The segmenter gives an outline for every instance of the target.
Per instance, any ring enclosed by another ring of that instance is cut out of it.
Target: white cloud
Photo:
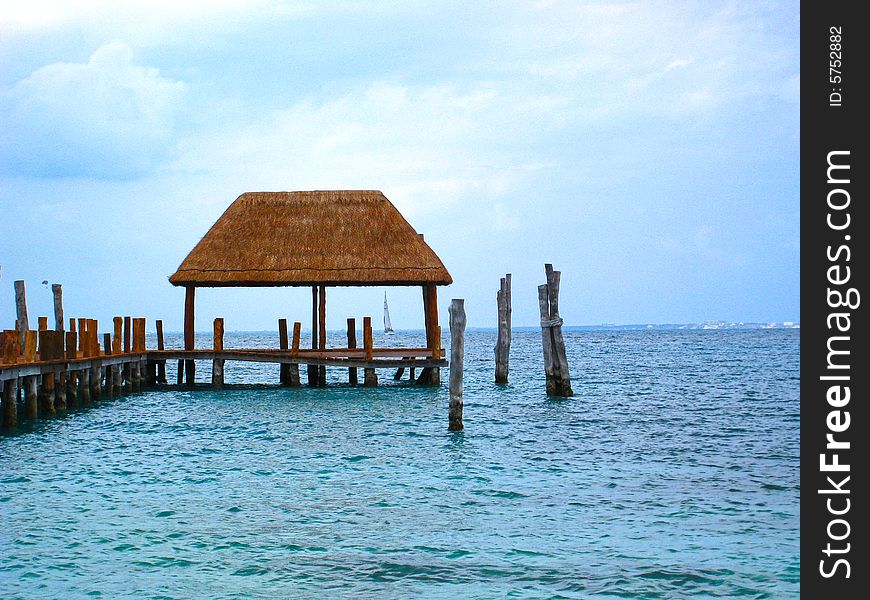
[[[182,172],[218,174],[244,189],[381,188],[410,216],[437,211],[463,198],[490,199],[508,193],[518,181],[535,175],[535,169],[514,168],[514,162],[484,141],[515,136],[526,126],[521,113],[533,109],[527,106],[513,107],[493,89],[483,88],[462,92],[448,85],[414,88],[379,82],[320,104],[308,99],[283,110],[273,112],[256,121],[220,128],[182,140],[175,169]],[[495,132],[494,120],[507,118],[520,121],[512,127]]]
[[[40,68],[0,96],[0,103],[6,122],[0,137],[0,169],[4,174],[46,176],[89,176],[115,178],[133,177],[148,171],[163,159],[173,139],[174,118],[185,91],[185,84],[161,77],[157,69],[133,65],[133,52],[125,43],[115,41],[96,50],[87,63],[57,63]]]

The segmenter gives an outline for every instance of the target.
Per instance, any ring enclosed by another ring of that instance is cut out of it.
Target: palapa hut
[[[186,287],[185,318],[185,350],[194,348],[194,300],[196,287],[277,286],[311,286],[313,347],[325,350],[326,286],[422,286],[427,349],[437,348],[438,322],[436,286],[452,284],[452,278],[437,255],[380,191],[366,190],[344,191],[247,192],[236,199],[187,256],[170,279],[171,284]],[[193,381],[192,361],[188,361],[188,383]]]

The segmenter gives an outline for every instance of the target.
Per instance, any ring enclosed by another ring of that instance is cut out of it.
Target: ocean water
[[[509,386],[492,384],[495,331],[469,330],[466,340],[464,433],[447,432],[447,371],[439,388],[418,387],[381,370],[379,389],[346,387],[346,371],[331,368],[329,389],[277,388],[277,365],[227,363],[226,382],[256,383],[222,391],[159,390],[113,399],[0,434],[0,598],[409,598],[565,598],[798,597],[799,584],[799,330],[682,331],[568,331],[566,341],[575,397],[561,400],[545,397],[539,332],[514,332]],[[274,334],[227,334],[226,347],[275,345]],[[389,343],[408,346],[421,344],[422,332],[398,332]],[[200,363],[197,377],[208,380],[209,366]]]

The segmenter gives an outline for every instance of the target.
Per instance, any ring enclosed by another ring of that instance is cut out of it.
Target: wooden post
[[[319,329],[318,312],[318,286],[312,286],[312,349],[318,349],[318,333]],[[309,387],[317,387],[319,379],[319,367],[310,363],[307,367],[308,383]]]
[[[16,280],[14,283],[16,307],[17,329],[19,333],[19,341],[24,339],[24,332],[29,329],[27,310],[25,282],[22,280]]]
[[[186,286],[184,318],[184,338],[185,350],[193,350],[195,347],[195,286]],[[195,363],[192,359],[185,362],[185,376],[187,385],[192,387],[195,383]]]
[[[157,366],[156,383],[165,384],[167,383],[166,374],[166,360],[158,360],[156,366]],[[157,340],[157,347],[158,351],[164,351],[165,349],[164,341],[163,322],[161,319],[156,320]]]
[[[78,396],[81,403],[85,405],[89,404],[91,399],[90,390],[89,369],[80,369],[78,376]]]
[[[292,348],[291,355],[294,357],[298,357],[300,344],[301,330],[301,322],[294,322],[292,342]],[[295,363],[288,365],[289,386],[293,387],[299,387],[300,385],[299,365]]]
[[[5,381],[3,386],[2,409],[2,423],[4,427],[17,427],[17,410],[18,388],[18,378],[13,378]]]
[[[56,325],[55,329],[59,331],[64,331],[64,315],[62,297],[62,284],[52,284],[51,288],[53,293],[54,311]]]
[[[427,284],[422,287],[424,311],[424,321],[426,336],[426,345],[427,349],[434,350],[435,346],[436,330],[438,323],[437,288],[434,284]],[[437,367],[426,367],[421,370],[420,376],[415,383],[429,385],[440,385],[440,369]]]
[[[113,364],[111,367],[111,382],[112,384],[110,392],[111,397],[120,397],[122,389],[122,372],[121,365],[117,364]]]
[[[223,343],[224,333],[224,319],[219,317],[214,319],[213,330],[213,349],[215,353],[223,352],[224,347]],[[218,389],[222,388],[224,383],[224,359],[215,357],[213,361],[212,380],[212,384],[213,388]]]
[[[39,331],[43,331],[48,330],[48,317],[46,316],[39,316],[38,319],[38,329]]]
[[[77,395],[76,384],[80,371],[78,370],[72,370],[67,374],[66,387],[66,397],[68,405],[73,406],[77,405]],[[74,360],[77,355],[77,335],[76,331],[70,331],[65,333],[65,357],[69,360]]]
[[[546,384],[546,393],[551,396],[556,395],[555,370],[555,365],[553,357],[552,342],[552,336],[550,330],[549,302],[548,297],[547,284],[538,286],[539,307],[542,332],[542,345]]]
[[[88,376],[89,378],[91,400],[96,401],[101,399],[101,370],[102,362],[99,358],[101,354],[99,345],[98,330],[98,321],[95,319],[87,319],[87,329],[89,354],[92,358]]]
[[[56,411],[55,402],[55,376],[54,372],[47,372],[42,375],[42,380],[38,396],[38,402],[40,406],[39,412],[43,414],[53,415]],[[48,361],[54,359],[54,347],[50,336],[54,333],[47,330],[41,330],[38,335],[39,337],[39,361]]]
[[[349,349],[355,349],[357,345],[355,325],[355,318],[347,318],[347,343]],[[358,373],[356,367],[349,367],[349,381],[350,385],[358,385]]]
[[[132,352],[138,354],[144,351],[144,340],[145,320],[140,318],[134,318],[132,321]],[[143,375],[140,360],[136,359],[130,364],[132,391],[135,393],[141,392]]]
[[[324,351],[327,347],[326,320],[326,287],[321,285],[319,289],[320,298],[319,299],[319,349]],[[326,365],[319,365],[319,373],[318,382],[320,386],[326,386]]]
[[[104,383],[107,396],[111,396],[113,371],[111,367],[105,367],[105,379]],[[104,353],[108,356],[112,354],[112,336],[108,333],[104,333],[103,340]]]
[[[132,350],[131,340],[132,334],[132,318],[129,316],[125,316],[123,319],[123,353],[130,353]]]
[[[121,354],[121,350],[123,349],[123,342],[121,338],[122,334],[121,331],[123,327],[124,320],[120,317],[116,317],[112,319],[112,328],[113,332],[112,339],[112,354]]]
[[[37,353],[38,331],[30,330],[25,331],[25,336],[22,351],[24,362],[29,363],[36,362],[37,358]]]
[[[501,384],[508,383],[509,365],[509,356],[511,340],[511,274],[507,273],[500,281],[500,289],[497,294],[498,326],[498,335],[495,350],[495,382]]]
[[[287,350],[289,346],[287,323],[287,318],[278,318],[279,338],[279,349],[283,350]],[[289,364],[281,363],[279,366],[279,385],[289,385]]]
[[[87,329],[87,318],[78,318],[78,343],[79,345],[78,350],[82,353],[81,356],[86,356],[85,352],[85,347],[87,339],[85,334]]]
[[[464,334],[466,326],[466,315],[464,307],[464,299],[452,299],[449,309],[449,316],[451,336],[450,368],[449,381],[450,396],[449,411],[449,431],[463,431],[463,374],[464,352]]]
[[[5,355],[4,362],[10,364],[16,363],[22,352],[22,345],[19,329],[9,330],[4,331],[4,337]]]
[[[373,360],[373,339],[371,317],[366,315],[363,322],[363,339],[365,354],[365,359],[368,363]],[[378,382],[376,373],[374,368],[368,367],[364,367],[364,387],[371,387],[377,386]]]
[[[146,318],[133,318],[133,352],[141,354],[146,351]]]
[[[558,300],[561,272],[553,270],[552,264],[545,264],[545,270],[547,278],[547,284],[539,287],[539,304],[541,315],[542,339],[544,349],[545,371],[547,375],[547,395],[567,397],[574,395],[571,386],[564,340],[561,327],[563,322],[559,315]]]
[[[31,420],[36,420],[38,417],[38,406],[37,377],[35,376],[28,376],[23,378],[23,383],[25,391],[25,418]]]

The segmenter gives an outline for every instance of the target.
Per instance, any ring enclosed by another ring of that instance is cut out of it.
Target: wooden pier
[[[67,332],[53,330],[25,331],[25,343],[21,345],[18,330],[7,330],[0,334],[0,384],[2,388],[2,424],[7,427],[16,426],[22,413],[26,419],[43,418],[63,412],[72,407],[87,405],[104,397],[116,397],[149,389],[173,387],[166,380],[166,361],[179,360],[183,371],[190,360],[212,361],[212,388],[223,388],[225,362],[232,361],[270,363],[295,368],[296,378],[282,379],[285,370],[280,371],[278,384],[299,386],[298,365],[316,366],[308,385],[320,386],[325,379],[320,370],[329,367],[340,367],[355,375],[358,367],[374,373],[374,369],[437,368],[448,366],[443,350],[423,348],[375,348],[370,346],[371,332],[364,336],[368,342],[365,348],[340,348],[308,349],[299,347],[299,322],[295,324],[292,348],[230,349],[223,347],[223,319],[216,319],[214,346],[210,349],[165,349],[162,321],[157,321],[157,349],[147,349],[145,342],[145,319],[116,317],[113,322],[126,324],[124,328],[114,327],[114,334],[103,334],[103,348],[98,344],[97,320],[81,319],[86,332],[80,337],[75,330]],[[356,385],[356,377],[350,376],[349,385]],[[193,387],[193,383],[183,384],[179,378],[178,385]]]

